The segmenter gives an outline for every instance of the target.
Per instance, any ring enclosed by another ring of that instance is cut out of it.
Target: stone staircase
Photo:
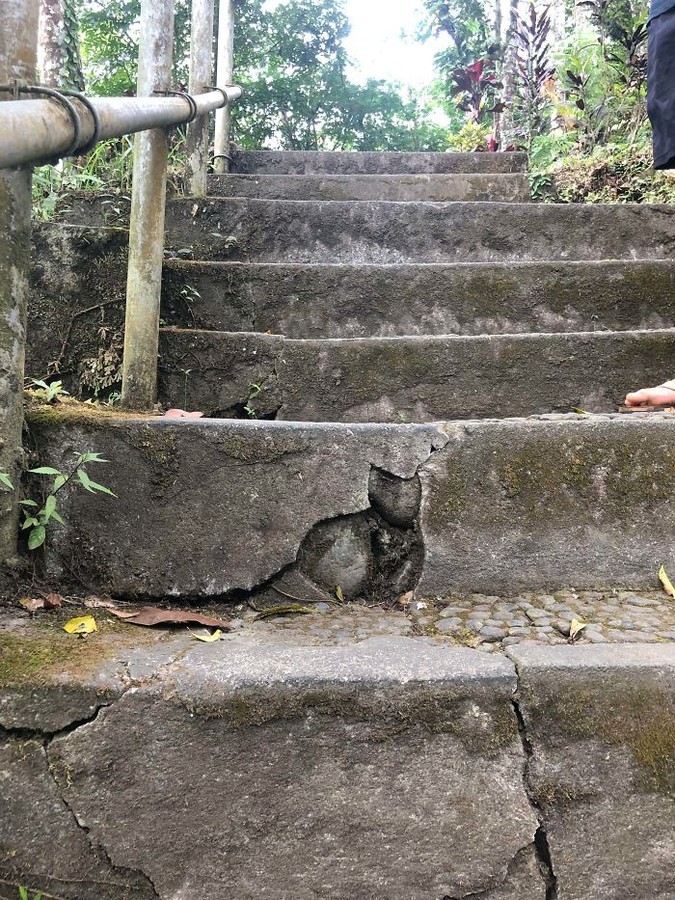
[[[672,790],[675,730],[672,608],[653,588],[660,563],[675,565],[675,420],[667,414],[618,415],[613,409],[631,386],[658,381],[673,371],[674,211],[669,207],[561,207],[526,203],[525,160],[518,154],[237,153],[232,176],[213,180],[208,200],[174,199],[169,206],[160,377],[161,402],[208,413],[200,420],[132,416],[104,409],[31,409],[30,439],[46,463],[66,466],[77,451],[97,450],[110,460],[103,479],[119,500],[71,491],[62,502],[65,526],[55,530],[46,563],[54,580],[78,578],[121,599],[196,606],[239,617],[220,642],[200,645],[190,634],[140,630],[95,610],[100,632],[84,641],[62,634],[60,617],[0,619],[0,870],[0,886],[24,884],[68,900],[633,900],[673,900]],[[123,232],[111,227],[104,201],[74,200],[70,224],[38,229],[28,372],[58,357],[68,373],[67,340],[91,339],[123,287]],[[253,621],[245,600],[257,608],[300,600],[318,611],[302,618]],[[553,620],[577,615],[590,624],[573,647]]]
[[[122,594],[219,596],[260,586],[294,566],[325,590],[343,578],[352,597],[388,596],[416,587],[418,594],[652,587],[659,564],[673,560],[675,473],[671,415],[621,416],[614,412],[628,390],[672,375],[675,346],[673,323],[675,212],[668,206],[567,206],[522,202],[527,187],[523,154],[239,153],[231,176],[211,178],[209,198],[171,200],[167,215],[166,295],[159,365],[160,399],[163,405],[203,411],[209,420],[196,424],[120,421],[105,437],[111,479],[126,511],[118,528],[91,499],[72,498],[79,532],[60,532],[58,554],[76,570],[86,547],[96,554],[101,586]],[[111,258],[104,283],[110,291],[121,265],[107,250],[118,233],[104,225],[108,200],[82,198],[73,202],[70,225],[41,236],[40,258],[81,256],[79,274],[59,275],[59,293],[73,297],[76,318],[96,281],[91,258]],[[128,530],[150,508],[154,525],[149,545],[141,547]],[[387,509],[378,485],[387,481],[387,492],[406,497],[402,513]],[[241,443],[247,468],[222,463],[221,455]],[[45,452],[57,454],[62,439],[51,425],[44,434]],[[154,457],[137,433],[147,430],[162,449]],[[215,527],[195,527],[206,501]],[[38,312],[35,332],[55,337]],[[116,223],[124,222],[124,202],[116,201]],[[81,422],[82,442],[91,443],[89,428]]]

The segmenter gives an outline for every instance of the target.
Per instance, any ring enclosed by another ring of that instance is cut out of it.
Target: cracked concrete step
[[[414,588],[418,597],[477,592],[513,596],[528,590],[645,588],[655,586],[659,564],[675,570],[675,416],[664,414],[570,416],[447,423],[443,425],[337,424],[118,417],[104,412],[73,413],[51,409],[27,411],[28,423],[41,459],[58,468],[71,464],[74,452],[99,451],[108,461],[104,482],[120,499],[72,491],[59,502],[65,525],[53,531],[46,561],[53,578],[86,565],[91,588],[119,595],[164,598],[224,597],[234,591],[249,591],[295,573],[334,594],[336,581],[360,571],[362,583],[352,596],[392,598]]]
[[[527,171],[527,154],[521,153],[384,152],[339,152],[283,151],[234,151],[232,158],[232,173],[261,175],[278,174],[291,175],[338,174],[342,175],[365,174],[375,175],[501,173],[521,173]]]
[[[0,811],[0,877],[10,885],[22,885],[70,900],[172,900],[184,898],[253,900],[386,898],[400,900],[479,896],[485,900],[542,900],[555,896],[578,900],[598,897],[667,898],[674,893],[672,802],[675,720],[673,646],[567,647],[522,646],[508,656],[483,653],[429,638],[371,637],[359,642],[307,641],[300,628],[288,635],[273,625],[234,633],[209,646],[172,633],[126,635],[100,611],[100,633],[84,642],[25,622],[2,628],[0,646],[15,663],[0,669]]]
[[[238,175],[212,176],[209,180],[209,192],[210,196],[239,197],[279,200],[369,201],[475,201],[528,202],[531,196],[528,177],[524,174],[472,173],[470,174],[428,175]]]
[[[291,340],[274,335],[224,333],[186,329],[163,329],[160,346],[160,400],[167,406],[178,406],[224,417],[256,416],[301,421],[388,422],[430,422],[447,419],[500,418],[581,409],[591,412],[612,412],[628,391],[636,385],[658,383],[672,370],[675,353],[675,331],[617,332],[505,335],[470,337],[418,337],[322,340]]]
[[[266,263],[315,263],[378,264],[617,259],[670,259],[675,245],[675,207],[668,205],[625,204],[617,205],[566,205],[523,203],[466,203],[285,201],[213,198],[202,200],[180,198],[167,203],[167,253],[199,259],[217,259]],[[82,196],[71,199],[69,220],[80,225],[93,225],[112,224],[106,199]],[[115,224],[125,223],[128,202],[116,200]]]
[[[296,339],[390,337],[405,335],[472,335],[508,333],[659,329],[675,326],[675,263],[669,260],[651,260],[518,263],[462,263],[447,265],[354,266],[223,263],[168,260],[165,266],[163,319],[169,324],[185,324],[186,289],[189,296],[189,317],[201,328],[225,331],[270,331]],[[126,276],[120,268],[120,281]]]

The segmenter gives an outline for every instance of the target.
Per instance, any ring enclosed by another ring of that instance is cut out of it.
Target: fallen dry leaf
[[[84,604],[85,608],[99,608],[109,610],[115,609],[115,605],[113,601],[103,599],[98,597],[93,596],[85,599]]]
[[[336,597],[340,602],[344,602],[345,598],[344,593],[340,585],[336,586],[335,593]]]
[[[313,608],[297,604],[289,604],[287,605],[279,605],[268,607],[257,612],[252,621],[278,616],[282,616],[294,614],[313,614],[317,611]]]
[[[204,417],[204,412],[189,412],[181,409],[173,408],[168,410],[164,413],[164,417],[175,418],[183,418],[194,419]]]
[[[665,565],[662,565],[659,570],[658,576],[661,583],[665,591],[671,598],[675,598],[675,588],[672,583],[665,569]]]
[[[573,617],[570,627],[569,635],[570,641],[574,641],[587,626],[587,624]]]
[[[414,591],[408,591],[397,598],[397,604],[403,607],[410,605],[414,598]]]
[[[81,635],[89,634],[98,630],[96,622],[93,616],[87,615],[88,616],[77,617],[70,620],[63,626],[64,629],[67,633]]]
[[[56,609],[61,607],[63,602],[63,598],[59,594],[55,593],[48,593],[44,598],[44,607],[47,609]]]
[[[157,625],[194,624],[229,630],[229,623],[221,619],[217,619],[197,612],[169,610],[147,606],[135,612],[110,609],[110,613],[131,624],[151,627]]]
[[[193,637],[198,640],[204,642],[209,643],[219,641],[222,635],[222,630],[217,628],[213,633],[206,635],[201,635],[193,632]]]
[[[34,598],[24,597],[19,600],[19,605],[25,609],[31,614],[32,614],[41,609],[45,609],[45,602],[43,598]]]

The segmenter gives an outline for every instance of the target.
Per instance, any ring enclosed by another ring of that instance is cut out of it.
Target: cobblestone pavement
[[[266,636],[271,633],[293,641],[302,635],[303,640],[319,643],[340,643],[387,635],[421,635],[490,652],[511,646],[525,640],[553,644],[570,644],[570,627],[574,619],[586,624],[573,641],[581,644],[623,642],[675,642],[675,601],[661,592],[605,592],[563,591],[553,594],[526,593],[510,598],[477,594],[467,596],[417,600],[404,598],[395,610],[363,606],[355,603],[340,605],[321,603],[313,604],[318,614],[254,621],[255,614],[241,607],[234,627],[252,629]]]

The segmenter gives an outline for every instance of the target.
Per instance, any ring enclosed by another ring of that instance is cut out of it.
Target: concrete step
[[[98,477],[119,499],[75,490],[61,492],[58,508],[66,524],[50,530],[46,568],[53,581],[86,570],[89,589],[126,597],[179,598],[238,597],[294,577],[303,585],[283,592],[310,599],[318,589],[332,596],[338,583],[348,598],[378,598],[389,602],[410,589],[420,598],[477,593],[513,596],[523,591],[638,589],[658,587],[657,572],[662,562],[673,575],[675,558],[675,416],[663,413],[602,416],[555,416],[424,425],[344,424],[172,419],[123,416],[97,409],[70,411],[66,408],[28,409],[28,422],[41,462],[67,471],[76,453],[96,451],[109,461]]]
[[[240,175],[212,176],[209,180],[209,194],[213,196],[238,197],[279,200],[370,201],[476,201],[528,202],[530,198],[530,186],[526,174],[480,173],[482,174],[416,175]]]
[[[490,900],[543,900],[550,896],[588,899],[589,869],[608,897],[667,897],[673,882],[667,849],[672,833],[673,660],[668,647],[631,645],[609,647],[524,645],[509,655],[489,654],[424,638],[385,636],[342,642],[262,624],[201,646],[190,635],[134,629],[97,610],[100,631],[83,642],[28,622],[2,627],[0,645],[15,662],[0,680],[1,765],[0,876],[9,887],[21,885],[69,900],[174,900],[178,898],[255,900],[385,898],[399,900],[478,896]]]
[[[669,260],[655,260],[512,263],[462,263],[446,265],[365,265],[255,264],[167,260],[164,275],[164,319],[169,325],[191,325],[213,330],[272,332],[296,339],[388,337],[407,335],[472,335],[508,333],[659,329],[675,327],[675,263]],[[191,298],[188,315],[184,300],[188,294]],[[120,270],[120,284],[127,274]]]
[[[572,205],[501,203],[434,203],[283,201],[211,198],[206,200],[176,199],[167,205],[167,254],[184,257],[267,263],[302,263],[383,264],[476,262],[563,261],[609,259],[670,259],[675,241],[675,207],[667,205]],[[81,196],[72,198],[69,220],[80,225],[98,226],[111,223],[102,198]],[[126,217],[124,201],[118,200],[115,224],[123,224]]]
[[[591,412],[612,412],[634,386],[659,383],[672,373],[675,356],[675,331],[613,332],[507,335],[471,337],[423,337],[319,340],[290,340],[276,335],[223,333],[185,329],[164,329],[160,340],[160,398],[165,405],[189,408],[224,417],[253,416],[301,421],[382,422],[431,422],[446,419],[497,418],[533,415],[579,408]]]
[[[527,171],[527,155],[523,153],[354,152],[268,151],[234,151],[232,159],[232,171],[237,174],[276,175],[356,175],[460,174],[475,173],[521,173]]]

